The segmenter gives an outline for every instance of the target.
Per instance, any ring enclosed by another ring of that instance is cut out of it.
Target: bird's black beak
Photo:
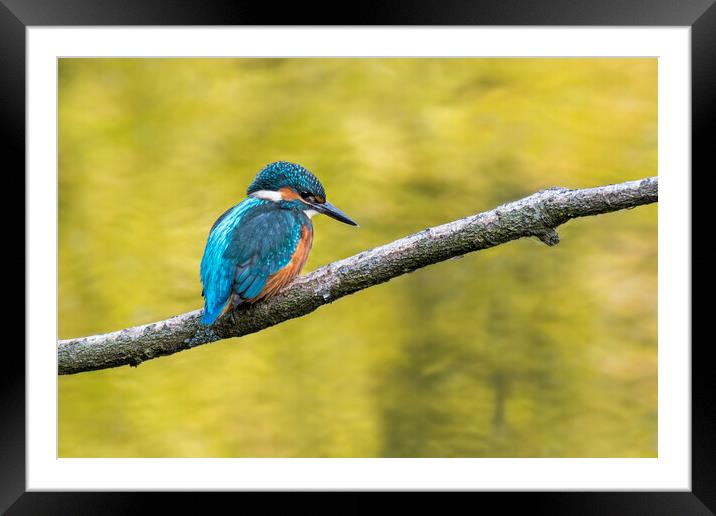
[[[358,226],[358,223],[353,220],[349,217],[343,212],[339,209],[328,202],[322,203],[316,203],[312,204],[313,208],[320,213],[325,214],[334,219],[347,224],[354,226]]]

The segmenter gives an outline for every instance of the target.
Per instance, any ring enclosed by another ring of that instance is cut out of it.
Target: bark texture
[[[201,310],[196,310],[161,321],[104,334],[58,341],[58,374],[69,374],[128,365],[135,366],[144,361],[223,339],[250,334],[290,319],[300,317],[342,297],[428,265],[524,237],[536,237],[551,247],[560,241],[555,228],[571,219],[611,212],[658,202],[658,177],[588,189],[570,190],[563,188],[548,189],[488,211],[434,227],[322,267],[310,274],[299,278],[273,298],[255,304],[239,307],[233,319],[227,315],[210,328],[200,324]]]

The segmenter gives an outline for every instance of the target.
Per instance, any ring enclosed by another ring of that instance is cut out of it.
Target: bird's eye
[[[315,198],[311,193],[307,192],[301,192],[300,194],[301,198],[309,202],[315,202]]]

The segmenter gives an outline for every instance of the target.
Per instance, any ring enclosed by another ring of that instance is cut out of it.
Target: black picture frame
[[[295,2],[277,6],[262,2],[191,0],[0,0],[0,141],[3,149],[6,192],[16,186],[24,191],[25,156],[25,76],[26,30],[27,26],[189,25],[510,25],[691,26],[692,76],[692,167],[705,173],[715,171],[711,150],[716,123],[716,0],[522,0],[479,1],[467,0],[360,2],[352,8],[338,2],[332,7]],[[688,492],[585,492],[473,493],[469,495],[500,504],[500,512],[528,505],[530,512],[561,514],[699,515],[716,513],[716,404],[710,399],[716,388],[710,362],[706,358],[709,341],[696,341],[692,347],[692,490]],[[248,493],[129,493],[25,492],[25,354],[18,340],[6,337],[2,354],[4,367],[0,380],[0,511],[9,514],[120,514],[149,510],[151,501],[161,503],[164,511],[206,512],[212,502],[229,503],[237,496],[248,497]],[[373,497],[360,497],[355,493],[333,508],[343,514],[373,505]],[[25,261],[25,249],[16,243],[11,262]],[[265,495],[258,495],[264,510],[272,508]],[[315,508],[314,496],[303,496],[299,498]],[[421,506],[430,508],[423,497],[417,497]]]

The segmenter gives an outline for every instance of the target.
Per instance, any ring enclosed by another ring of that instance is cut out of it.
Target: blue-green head
[[[283,206],[295,209],[300,209],[310,217],[318,213],[322,213],[347,224],[357,226],[358,224],[340,210],[327,201],[324,188],[318,179],[308,170],[300,165],[284,161],[278,161],[265,166],[257,175],[247,189],[247,195],[258,198],[278,202]]]

